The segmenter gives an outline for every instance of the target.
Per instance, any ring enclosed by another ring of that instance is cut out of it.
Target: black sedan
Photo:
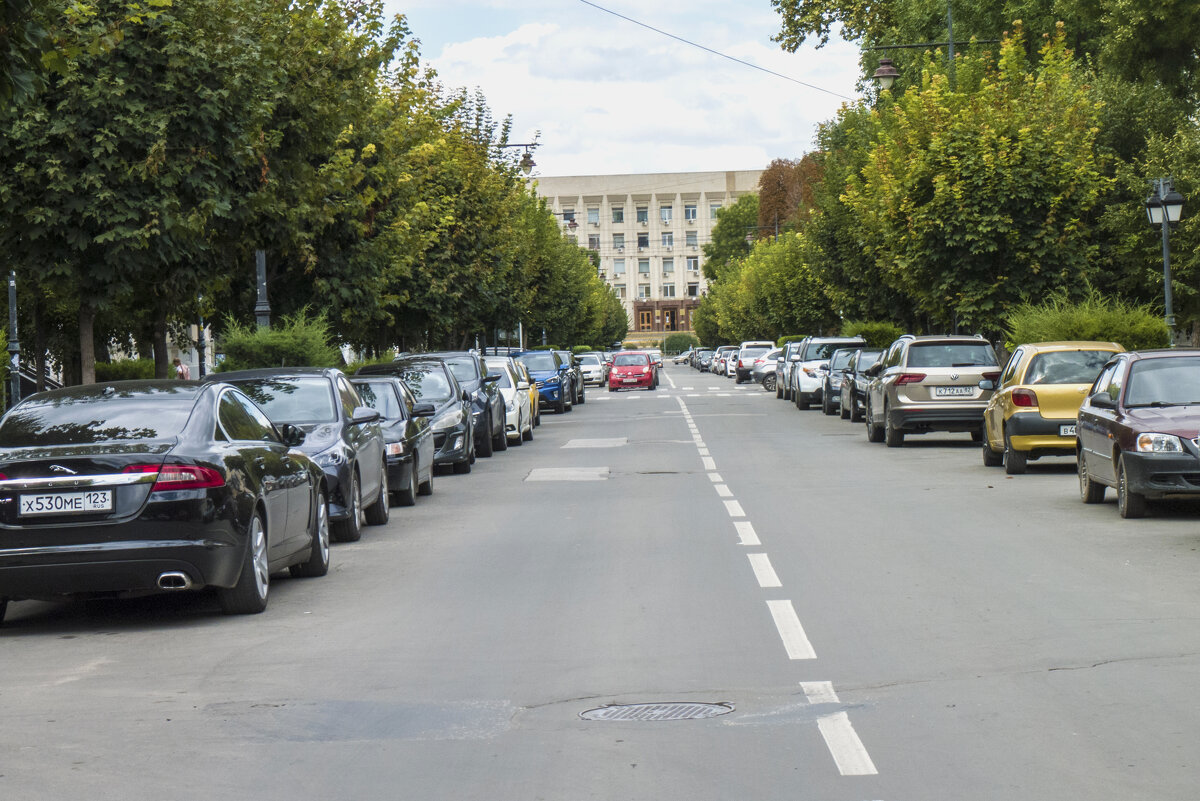
[[[365,404],[379,412],[387,455],[388,471],[388,484],[393,502],[406,507],[415,504],[417,495],[432,495],[433,489],[434,444],[429,418],[435,411],[433,403],[417,403],[405,384],[396,376],[358,377],[350,379]]]
[[[334,539],[345,542],[360,540],[362,524],[382,525],[388,521],[389,509],[385,446],[378,422],[379,414],[364,403],[341,371],[333,368],[272,368],[213,374],[207,380],[227,382],[236,386],[256,402],[276,425],[291,424],[303,430],[307,436],[301,448],[325,471]]]
[[[228,384],[184,381],[130,381],[68,388],[32,395],[0,420],[0,620],[10,600],[96,595],[134,595],[214,586],[223,609],[230,613],[258,613],[267,606],[271,574],[288,566],[296,576],[323,576],[329,568],[329,521],[325,475],[307,456],[293,449],[306,435],[294,426],[276,427],[250,399]]]
[[[462,351],[429,353],[423,355],[440,358],[447,364],[460,385],[471,397],[473,419],[475,427],[475,444],[478,455],[489,458],[495,450],[507,450],[505,419],[505,405],[496,385],[499,376],[488,376],[480,354]]]
[[[399,357],[391,363],[368,365],[357,370],[356,377],[391,375],[398,377],[410,391],[417,403],[430,403],[434,407],[430,425],[433,435],[435,465],[451,465],[455,473],[470,474],[475,458],[475,425],[470,394],[461,388],[447,364],[440,359],[420,356]]]

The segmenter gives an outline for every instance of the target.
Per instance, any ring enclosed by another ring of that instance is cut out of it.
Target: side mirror
[[[564,364],[563,364],[558,367],[558,372],[564,372],[568,371],[569,367],[568,365]]]
[[[1095,407],[1107,409],[1116,409],[1116,403],[1107,392],[1103,391],[1094,394],[1089,397],[1088,402]]]
[[[355,409],[350,420],[350,425],[360,425],[379,421],[381,417],[378,411],[366,406],[360,406]]]
[[[984,379],[978,382],[978,386],[981,390],[988,391],[993,391],[996,387],[995,382],[989,379]]]
[[[863,374],[870,377],[875,377],[879,375],[881,371],[882,365],[879,361],[863,371]]]
[[[517,389],[520,391],[528,391],[531,387],[530,383],[522,381],[517,384]]]
[[[294,425],[285,423],[280,428],[281,439],[283,443],[289,447],[297,447],[303,443],[306,437],[305,431]]]
[[[434,415],[436,411],[436,406],[432,403],[424,402],[415,404],[412,411],[413,416],[418,417],[430,417]]]
[[[467,391],[463,390],[461,398],[462,402],[471,402],[472,398],[471,394]]]
[[[817,370],[822,371],[829,371],[829,362],[824,362],[817,365]]]
[[[482,380],[483,383],[494,383],[499,381],[502,375],[498,374],[489,374],[485,376]]]

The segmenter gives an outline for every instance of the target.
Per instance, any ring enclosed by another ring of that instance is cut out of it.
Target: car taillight
[[[212,468],[199,466],[166,464],[162,465],[142,465],[129,465],[121,472],[128,473],[158,473],[151,491],[166,491],[220,487],[226,483],[220,472]]]
[[[1018,388],[1013,391],[1011,397],[1014,405],[1024,407],[1033,407],[1038,405],[1038,401],[1035,391],[1024,388]]]
[[[918,373],[903,373],[897,377],[896,386],[922,382],[926,376],[926,374]]]
[[[739,359],[737,365],[737,367],[741,368],[745,365],[743,365],[743,361]]]

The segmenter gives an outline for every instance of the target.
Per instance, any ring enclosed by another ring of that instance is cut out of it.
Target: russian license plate
[[[635,383],[640,379],[634,378],[625,378],[623,379],[624,383]]]
[[[1076,436],[1076,425],[1060,425],[1059,435],[1063,437],[1071,437]]]
[[[49,493],[19,496],[19,516],[75,514],[112,510],[112,490],[96,490],[94,491],[67,493]]]
[[[969,386],[936,386],[933,393],[934,397],[972,397],[974,394],[974,388]]]

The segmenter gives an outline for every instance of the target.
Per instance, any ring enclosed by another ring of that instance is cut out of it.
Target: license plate
[[[969,386],[939,386],[934,388],[933,397],[972,397],[974,394],[974,388]]]
[[[1059,434],[1063,437],[1076,436],[1076,425],[1061,425]]]
[[[627,378],[623,379],[624,383],[635,383],[639,380],[636,378]]]
[[[19,516],[74,514],[112,510],[112,490],[97,490],[95,491],[68,493],[50,493],[31,495],[20,495],[19,500]]]

